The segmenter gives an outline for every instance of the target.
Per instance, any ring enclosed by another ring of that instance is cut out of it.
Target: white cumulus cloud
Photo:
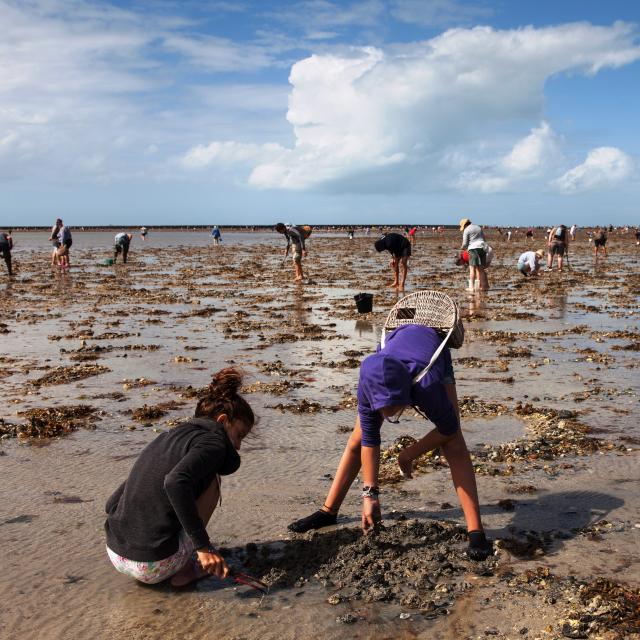
[[[629,156],[619,149],[614,147],[600,147],[590,151],[584,162],[568,171],[552,182],[553,185],[562,192],[568,194],[586,191],[594,189],[611,187],[629,178],[633,171],[633,161]]]
[[[633,27],[619,22],[608,28],[580,23],[538,29],[532,27],[500,31],[487,27],[452,29],[431,40],[384,49],[369,47],[339,53],[314,55],[294,64],[290,76],[291,90],[287,117],[295,135],[295,144],[288,153],[254,168],[248,181],[258,187],[301,189],[326,186],[387,167],[402,180],[413,169],[416,188],[434,183],[434,167],[451,149],[476,145],[520,121],[541,117],[544,85],[551,76],[570,71],[591,74],[602,68],[620,66],[640,59],[640,48],[634,44]],[[482,190],[497,190],[509,185],[511,176],[541,169],[545,161],[555,153],[555,135],[545,123],[514,146],[499,165],[468,175],[467,187],[475,182]]]

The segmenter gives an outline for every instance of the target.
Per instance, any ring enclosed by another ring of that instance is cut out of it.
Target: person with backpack
[[[548,270],[552,270],[553,264],[553,258],[557,255],[557,265],[560,272],[563,270],[564,255],[568,255],[569,239],[569,233],[567,227],[561,223],[561,225],[551,228],[547,240],[548,253],[547,258],[547,266]]]
[[[492,552],[492,545],[486,538],[481,520],[474,468],[460,427],[458,402],[450,350],[446,345],[425,375],[417,381],[413,380],[425,369],[443,340],[435,329],[421,325],[402,325],[386,336],[385,345],[361,362],[358,389],[358,415],[327,497],[322,507],[311,515],[291,523],[287,529],[299,533],[336,524],[338,512],[351,486],[360,472],[362,476],[362,528],[365,533],[371,531],[381,520],[379,476],[381,429],[385,421],[397,424],[404,408],[411,407],[436,426],[418,441],[401,451],[398,458],[399,472],[406,478],[412,478],[413,460],[438,447],[447,460],[468,528],[468,556],[475,560],[485,560]]]

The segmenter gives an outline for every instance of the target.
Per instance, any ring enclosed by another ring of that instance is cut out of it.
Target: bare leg
[[[394,277],[393,283],[388,288],[397,288],[399,284],[399,259],[394,257],[391,261],[390,265],[393,269]]]
[[[347,494],[349,489],[356,478],[359,472],[361,464],[361,433],[359,417],[357,417],[354,429],[350,437],[346,446],[333,481],[322,509],[329,513],[337,514]]]
[[[559,254],[558,253],[557,262],[558,266],[558,270],[561,271],[563,270],[563,256]]]
[[[399,290],[404,291],[408,270],[408,258],[405,257],[401,259],[402,277],[401,281],[398,287]]]
[[[453,481],[465,518],[468,531],[483,531],[481,520],[475,475],[472,462],[461,429],[455,435],[442,446],[442,451],[448,461]]]
[[[199,516],[204,524],[207,525],[213,513],[220,500],[220,489],[218,476],[216,476],[210,485],[196,501]],[[178,587],[184,586],[192,582],[208,575],[203,570],[199,570],[197,564],[190,559],[184,567],[171,577],[171,585]]]
[[[474,291],[474,284],[476,277],[476,267],[470,265],[469,268],[469,285],[467,291],[472,292]]]
[[[488,278],[485,267],[478,267],[479,275],[480,289],[485,291],[489,290],[489,283]]]

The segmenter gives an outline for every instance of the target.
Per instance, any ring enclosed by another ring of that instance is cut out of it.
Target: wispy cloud
[[[399,21],[429,27],[440,27],[452,25],[467,25],[475,21],[485,19],[493,14],[493,9],[478,3],[464,3],[457,0],[392,0],[390,4],[391,15]]]

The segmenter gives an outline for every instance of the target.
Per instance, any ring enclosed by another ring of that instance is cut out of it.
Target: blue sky
[[[96,224],[270,224],[278,220],[312,224],[383,223],[451,224],[464,216],[485,224],[638,224],[640,193],[640,135],[637,116],[640,97],[640,3],[616,1],[465,2],[461,0],[394,0],[259,2],[153,0],[98,2],[83,0],[0,0],[0,225],[47,224],[60,215],[72,226]]]

